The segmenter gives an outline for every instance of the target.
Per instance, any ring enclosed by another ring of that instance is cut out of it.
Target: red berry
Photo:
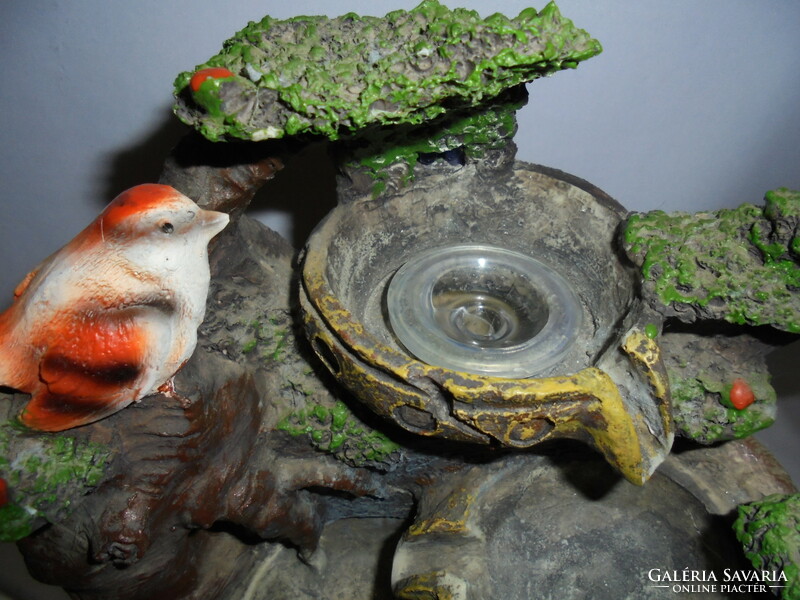
[[[6,480],[0,477],[0,507],[5,506],[8,502],[7,484]]]
[[[745,380],[741,378],[734,379],[729,396],[731,404],[737,409],[741,410],[747,407],[755,401],[755,397],[751,388]]]
[[[204,81],[210,78],[215,79],[227,78],[235,76],[232,72],[225,68],[219,67],[208,67],[210,68],[201,69],[194,73],[190,81],[190,86],[193,92],[197,92]]]

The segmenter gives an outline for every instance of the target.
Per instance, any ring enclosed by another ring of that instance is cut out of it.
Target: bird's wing
[[[163,340],[153,338],[164,323],[154,322],[154,310],[148,307],[131,307],[118,310],[108,310],[73,312],[52,323],[47,349],[42,355],[39,364],[39,377],[43,384],[33,396],[19,418],[25,425],[39,430],[59,431],[98,420],[137,400],[152,362],[151,350],[160,345]]]

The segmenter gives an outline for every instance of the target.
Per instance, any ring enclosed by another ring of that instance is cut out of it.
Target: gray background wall
[[[760,201],[765,191],[782,185],[800,189],[800,7],[795,0],[615,0],[560,0],[561,11],[604,43],[604,53],[577,68],[531,84],[529,105],[520,112],[519,158],[567,170],[596,184],[632,210],[704,210]],[[141,0],[134,2],[99,0],[4,0],[0,5],[0,232],[0,310],[8,304],[14,286],[33,265],[68,241],[115,195],[133,184],[156,180],[163,157],[186,130],[170,115],[172,81],[179,71],[188,70],[218,51],[222,41],[246,24],[267,14],[282,18],[303,14],[340,14],[351,11],[376,15],[416,5],[416,0],[296,0],[287,3],[274,0]],[[773,360],[782,404],[779,424],[759,436],[800,479],[795,431],[800,427],[798,360],[800,349],[796,343]],[[267,198],[259,202],[256,215],[294,239],[303,239],[305,225],[293,230],[293,200],[274,207]],[[46,598],[44,590],[10,580],[9,573],[19,567],[11,547],[2,544],[4,570],[0,575],[0,591],[16,598]],[[497,10],[515,16],[529,1],[449,0],[447,5],[473,8],[485,16]],[[284,186],[301,201],[324,203],[311,188]]]

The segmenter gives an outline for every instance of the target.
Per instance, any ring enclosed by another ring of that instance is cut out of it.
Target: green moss
[[[279,329],[274,332],[274,349],[272,350],[271,357],[274,361],[280,360],[283,354],[287,341],[287,331],[283,329]]]
[[[0,541],[15,541],[31,533],[34,524],[39,518],[52,522],[67,517],[71,509],[71,499],[90,492],[102,479],[110,453],[108,449],[98,444],[80,441],[64,435],[42,435],[28,440],[11,456],[12,439],[20,434],[17,425],[11,422],[0,425],[0,476],[7,481],[11,501],[0,509]]]
[[[385,462],[391,454],[399,450],[399,445],[392,441],[382,433],[371,429],[358,420],[343,402],[337,400],[332,406],[310,403],[304,408],[296,410],[284,416],[276,428],[295,436],[307,435],[317,449],[334,454],[338,458],[355,466],[367,466]]]
[[[446,8],[434,0],[426,0],[410,11],[398,10],[379,18],[349,14],[333,19],[321,16],[304,16],[280,21],[267,16],[259,22],[252,22],[224,44],[221,52],[191,71],[180,74],[175,81],[176,115],[213,141],[228,137],[259,140],[309,133],[334,139],[372,125],[421,124],[450,110],[478,105],[507,89],[576,64],[602,51],[599,43],[562,16],[553,2],[539,12],[528,8],[513,19],[497,14],[482,20],[476,11]],[[194,71],[208,67],[225,67],[236,75],[232,78],[208,80],[193,97],[187,87]]]
[[[217,78],[209,77],[202,83],[197,91],[193,92],[195,101],[206,109],[209,113],[220,119],[224,120],[225,116],[223,112],[222,103],[220,97],[220,86],[232,78]]]
[[[241,354],[250,354],[257,353],[262,360],[272,362],[279,362],[284,358],[287,346],[290,342],[289,321],[285,311],[267,311],[258,319],[254,319],[247,323],[240,323],[245,329],[243,333],[246,339],[241,346]]]
[[[775,221],[786,218],[796,218],[800,217],[800,191],[784,188],[780,188],[766,193],[765,198],[766,203],[765,212],[770,220]]]
[[[734,524],[734,531],[744,550],[746,556],[757,570],[783,572],[787,580],[782,591],[782,599],[787,600],[800,600],[800,495],[783,495],[777,494],[768,496],[759,501],[740,506],[738,510],[738,517]]]
[[[30,514],[21,506],[17,504],[8,504],[0,508],[0,542],[12,542],[17,541],[26,537],[32,533],[32,525],[36,517]]]
[[[679,305],[692,305],[735,324],[746,325],[770,325],[794,333],[800,333],[800,267],[794,241],[800,207],[800,193],[784,189],[767,192],[765,207],[743,205],[737,208],[697,214],[653,212],[629,217],[624,233],[626,248],[633,259],[640,264],[645,285],[664,306]]]
[[[301,359],[304,350],[296,338],[296,332],[292,327],[291,315],[288,311],[267,309],[255,317],[244,318],[225,328],[237,342],[230,342],[229,346],[238,347],[251,360],[272,371],[274,382],[281,382],[279,393],[270,399],[277,413],[282,415],[275,428],[295,436],[305,436],[316,449],[331,454],[350,465],[385,468],[390,455],[399,448],[383,434],[373,430],[361,422],[344,403],[333,398],[305,361]]]

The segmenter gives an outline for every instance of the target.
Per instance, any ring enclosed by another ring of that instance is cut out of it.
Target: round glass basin
[[[572,346],[581,324],[582,310],[576,293],[562,276],[539,260],[515,251],[488,245],[455,245],[431,249],[413,256],[399,268],[390,281],[387,293],[387,306],[390,325],[399,342],[413,355],[423,362],[460,371],[504,377],[525,378],[544,371],[560,361]]]

